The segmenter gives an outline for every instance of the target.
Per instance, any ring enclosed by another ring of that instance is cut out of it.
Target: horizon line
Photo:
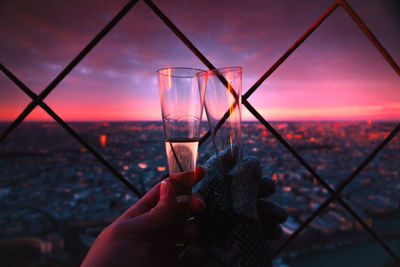
[[[387,118],[380,118],[378,119],[271,119],[266,122],[364,122],[368,121],[375,122],[400,122],[400,117],[399,119]],[[162,122],[162,119],[153,120],[155,119],[149,120],[143,119],[141,120],[64,120],[64,122],[69,123],[102,123],[123,122]],[[57,121],[53,120],[36,120],[25,120],[22,122],[43,122],[47,123],[51,122],[58,123]],[[0,123],[10,123],[14,122],[14,120],[0,120]],[[257,122],[262,123],[255,119],[253,120],[242,120],[242,122]],[[202,122],[207,122],[207,120],[202,120]]]

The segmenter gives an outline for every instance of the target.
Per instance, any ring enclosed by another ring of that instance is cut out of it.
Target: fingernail
[[[160,191],[160,197],[165,197],[168,193],[168,189],[169,191],[168,187],[167,182],[163,181],[161,182]]]

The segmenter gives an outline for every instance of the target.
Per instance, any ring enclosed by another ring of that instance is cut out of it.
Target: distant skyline
[[[320,26],[260,87],[248,100],[267,120],[400,120],[400,78],[344,10],[339,6]],[[184,66],[207,69],[143,2],[139,1],[133,8],[116,26],[76,67],[50,94],[44,101],[65,121],[107,121],[160,120],[161,116],[155,70],[170,66]],[[243,66],[243,94],[247,91],[259,78],[335,1],[331,0],[268,1],[254,0],[248,1],[206,0],[202,1],[154,0],[154,2],[216,67]],[[101,0],[97,1],[3,0],[0,4],[1,23],[0,28],[0,61],[38,95],[128,1],[124,0]],[[400,64],[400,0],[347,0],[397,63]],[[31,100],[4,75],[0,73],[0,121],[13,121]],[[53,120],[38,106],[26,120]],[[243,106],[243,120],[253,120],[252,116]]]

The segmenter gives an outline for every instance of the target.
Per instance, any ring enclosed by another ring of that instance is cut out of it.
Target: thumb
[[[168,181],[162,181],[160,187],[160,197],[158,202],[155,207],[151,209],[150,213],[157,217],[161,224],[162,223],[168,224],[173,223],[175,219],[176,221],[177,205],[176,194],[172,184]]]
[[[130,235],[135,234],[133,235],[141,234],[145,236],[148,235],[159,234],[160,231],[164,231],[167,229],[171,229],[176,224],[177,216],[177,207],[176,194],[171,183],[166,181],[161,181],[159,189],[159,199],[156,205],[147,212],[137,216],[133,217],[129,217],[125,218],[119,222],[122,226],[121,226],[124,231],[127,231]]]

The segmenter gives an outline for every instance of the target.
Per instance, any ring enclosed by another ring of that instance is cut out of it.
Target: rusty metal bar
[[[243,100],[247,100],[250,96],[264,81],[266,79],[289,57],[297,48],[299,46],[305,41],[308,37],[338,6],[338,2],[336,0],[335,2],[331,7],[327,9],[323,15],[300,37],[274,64],[262,75],[259,79],[243,96]]]
[[[139,198],[144,195],[138,190],[121,174],[104,158],[78,134],[65,122],[46,104],[40,100],[38,96],[33,92],[21,81],[2,64],[0,62],[0,68],[6,76],[10,78],[13,82],[35,101],[38,101],[40,106],[56,121],[73,137],[83,146],[95,156],[107,169],[113,173],[116,178],[117,178],[135,194]]]
[[[338,0],[338,4],[340,4],[347,12],[350,16],[361,29],[365,34],[368,38],[379,51],[381,54],[385,59],[392,67],[395,72],[400,76],[400,69],[396,62],[382,45],[379,41],[366,25],[361,19],[347,2],[346,0]]]
[[[127,3],[117,15],[97,34],[83,49],[63,70],[39,95],[37,99],[31,102],[16,119],[4,132],[0,137],[0,142],[4,140],[29,114],[39,103],[38,100],[44,100],[47,95],[62,81],[65,77],[99,42],[126,14],[139,0],[132,0]]]
[[[319,183],[330,193],[332,197],[340,203],[360,224],[368,233],[380,243],[387,252],[397,260],[396,254],[382,241],[380,239],[375,233],[362,219],[340,196],[337,192],[330,187],[316,172],[297,152],[293,147],[291,147],[277,131],[255,110],[250,104],[247,100],[243,100],[243,103],[250,112],[262,123],[287,150],[310,172],[312,176],[316,178]],[[321,208],[318,212],[322,210]]]
[[[396,136],[400,130],[400,124],[398,124],[386,138],[374,149],[356,169],[344,180],[338,185],[335,191],[340,194],[347,185],[360,173],[369,162],[373,160],[380,151]],[[273,253],[273,258],[280,254],[284,248],[302,232],[321,211],[327,207],[335,199],[331,196],[321,204],[298,228],[294,233],[290,235],[280,247]],[[373,236],[391,256],[400,264],[400,260],[398,256],[394,254],[380,238]]]

